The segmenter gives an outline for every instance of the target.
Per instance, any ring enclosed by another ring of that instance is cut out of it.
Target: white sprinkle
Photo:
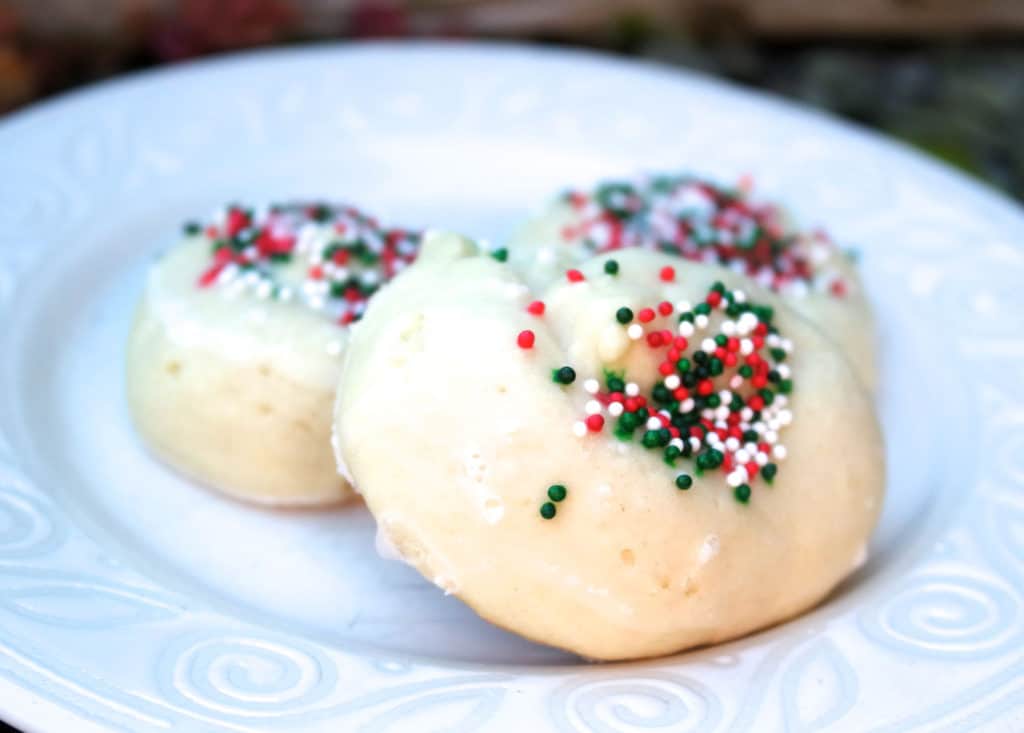
[[[675,447],[681,451],[683,448],[683,442],[681,438],[674,438],[670,441],[669,445]]]
[[[674,390],[678,388],[681,384],[680,377],[676,374],[672,374],[665,378],[664,383],[666,387],[670,390]]]
[[[741,303],[746,302],[746,296],[744,291],[740,290],[732,290],[733,300],[737,303]]]
[[[625,395],[633,397],[638,396],[640,392],[640,389],[637,383],[630,382],[625,385]]]
[[[644,332],[643,327],[639,324],[635,323],[630,325],[627,329],[627,333],[628,337],[632,340],[637,340],[643,337]]]
[[[764,440],[770,444],[775,444],[778,440],[778,434],[775,430],[769,429],[764,434]]]
[[[743,377],[738,374],[734,374],[730,379],[729,384],[730,389],[737,389],[742,386],[743,382]]]
[[[337,356],[341,354],[342,348],[341,343],[336,340],[332,340],[327,343],[326,348],[327,353],[332,356]]]
[[[754,347],[753,342],[749,339],[743,338],[740,343],[740,350],[741,354],[745,355],[749,355],[754,351]]]
[[[748,463],[751,459],[750,455],[745,449],[741,449],[735,452],[735,460],[740,463],[744,464]]]
[[[687,338],[693,335],[694,331],[694,325],[688,321],[682,321],[679,323],[678,330],[679,334]]]
[[[789,410],[781,410],[778,415],[778,419],[781,425],[788,426],[792,421],[792,412]]]
[[[791,352],[793,349],[793,344],[791,339],[785,338],[781,340],[781,348],[787,352]]]
[[[776,460],[781,461],[785,459],[787,455],[786,449],[784,445],[779,444],[774,446],[772,453],[773,456]]]
[[[759,466],[765,466],[768,462],[768,457],[766,453],[762,452],[758,452],[755,456],[755,463]]]
[[[576,421],[573,425],[573,434],[578,437],[582,437],[586,436],[588,430],[586,424],[582,421]]]
[[[726,449],[731,452],[736,452],[740,447],[740,442],[737,438],[733,437],[728,437],[725,442]]]
[[[715,416],[716,420],[722,423],[721,427],[726,425],[725,420],[730,413],[730,408],[725,405],[721,405],[715,409]]]
[[[780,346],[781,339],[778,334],[769,334],[765,340],[766,345],[773,348]]]
[[[657,430],[661,428],[662,424],[660,420],[656,417],[653,416],[647,419],[646,426],[646,430]]]
[[[585,405],[585,411],[587,415],[601,414],[603,407],[599,401],[595,400],[589,400]]]
[[[613,402],[608,405],[608,413],[613,417],[617,417],[621,415],[624,410],[624,405],[620,402]]]
[[[692,306],[690,302],[686,300],[681,300],[676,302],[675,307],[676,311],[680,313],[684,313],[691,310]]]
[[[583,387],[586,392],[590,394],[595,394],[599,391],[600,387],[599,382],[593,378],[588,378],[583,383]]]
[[[764,422],[760,421],[754,423],[752,427],[753,430],[760,435],[763,435],[767,428]]]
[[[785,379],[790,377],[791,373],[789,365],[783,364],[779,364],[776,368],[781,378]]]
[[[690,436],[689,441],[692,450],[696,452],[700,449],[701,443],[700,439],[694,436]]]
[[[727,475],[727,483],[730,487],[735,488],[742,484],[747,479],[746,471],[741,468],[738,468]]]
[[[695,324],[697,328],[702,329],[707,328],[709,321],[708,316],[702,314],[698,314],[695,318]]]
[[[701,349],[706,352],[710,353],[714,352],[717,347],[716,343],[713,339],[707,338],[702,341],[701,345]]]
[[[695,403],[692,398],[688,398],[682,402],[680,406],[680,412],[685,413],[692,411],[694,409]]]
[[[726,320],[722,322],[720,327],[721,333],[729,337],[734,336],[736,332],[736,323],[731,320]]]
[[[753,412],[752,408],[748,407],[744,407],[740,412],[740,417],[742,422],[749,422],[753,416]]]
[[[277,295],[278,299],[284,302],[287,302],[291,300],[293,296],[293,290],[289,287],[285,286],[280,288]]]
[[[256,288],[256,294],[259,298],[264,299],[268,298],[273,293],[273,286],[271,282],[267,280],[262,280]]]

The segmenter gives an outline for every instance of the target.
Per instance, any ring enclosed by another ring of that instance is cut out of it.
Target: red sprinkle
[[[571,269],[566,271],[566,275],[569,282],[573,283],[577,283],[581,282],[585,279],[583,273],[576,269]]]
[[[538,316],[542,316],[545,312],[545,304],[541,301],[532,301],[527,307],[527,311],[532,314]]]
[[[676,273],[673,267],[669,266],[664,266],[666,267],[661,268],[659,275],[660,279],[665,282],[671,282],[675,280]]]
[[[604,417],[598,414],[594,414],[587,417],[585,421],[588,430],[592,432],[597,432],[601,431],[604,425]]]
[[[655,316],[654,310],[650,308],[643,308],[638,312],[637,316],[638,320],[644,323],[647,323],[653,320]]]
[[[517,341],[518,346],[523,349],[530,349],[534,346],[535,340],[535,335],[533,331],[529,330],[524,330],[518,334]]]
[[[667,316],[671,314],[674,309],[672,304],[667,301],[662,301],[658,306],[658,310],[659,314],[663,316]]]

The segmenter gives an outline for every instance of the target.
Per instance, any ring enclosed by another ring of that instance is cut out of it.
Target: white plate
[[[146,74],[76,93],[17,115],[0,124],[0,714],[33,730],[535,731],[1024,730],[1024,249],[1024,216],[1006,200],[893,143],[783,103],[678,72],[590,55],[488,45],[380,44],[253,54]],[[227,201],[328,195],[356,202],[391,222],[451,227],[499,240],[517,219],[561,186],[643,169],[690,168],[731,180],[747,171],[808,223],[824,223],[842,241],[859,245],[884,340],[884,386],[879,398],[888,441],[889,496],[870,562],[823,606],[788,624],[730,644],[658,661],[594,667],[494,629],[403,566],[375,556],[372,520],[360,506],[327,513],[274,513],[238,505],[187,483],[147,457],[129,426],[122,388],[123,343],[144,267],[183,220]]]

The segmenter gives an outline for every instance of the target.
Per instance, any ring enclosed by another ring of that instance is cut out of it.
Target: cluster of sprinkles
[[[578,222],[563,229],[562,238],[567,243],[580,242],[595,255],[635,246],[673,254],[689,260],[723,265],[754,279],[759,285],[789,295],[802,295],[810,290],[842,297],[848,293],[849,283],[827,264],[836,251],[836,245],[821,231],[798,232],[787,227],[781,209],[773,204],[756,202],[749,197],[749,178],[734,190],[688,175],[666,175],[649,177],[634,183],[620,182],[602,184],[590,192],[573,191],[564,195],[577,214]]]
[[[787,360],[794,345],[775,328],[773,308],[748,301],[743,290],[730,290],[716,281],[700,303],[664,301],[637,309],[624,305],[616,310],[614,319],[632,341],[639,342],[658,357],[658,377],[646,394],[623,373],[605,371],[603,381],[593,376],[581,382],[587,397],[584,418],[573,423],[573,432],[580,438],[610,430],[619,440],[639,442],[645,449],[658,451],[675,474],[673,481],[678,490],[689,490],[693,484],[693,476],[721,470],[737,501],[746,505],[758,478],[770,485],[778,473],[778,464],[786,458],[786,448],[779,440],[779,434],[794,419],[788,404],[793,385]],[[577,382],[577,371],[568,365],[552,367],[551,379],[560,386]],[[521,349],[533,348],[533,330],[520,332],[517,342]],[[657,273],[662,283],[675,281],[675,269],[667,265]],[[541,516],[548,520],[555,516],[555,504],[547,502],[541,506]],[[526,307],[530,315],[543,316],[545,307],[537,300]],[[604,273],[618,275],[618,261],[607,260]],[[692,463],[691,473],[679,469],[681,460]],[[578,282],[570,273],[569,282]]]
[[[205,225],[193,222],[184,225],[185,236],[204,236],[211,244],[211,260],[196,281],[199,288],[224,287],[234,293],[249,292],[258,297],[287,301],[296,300],[345,326],[362,317],[369,297],[384,283],[410,264],[418,253],[420,237],[418,233],[381,227],[375,219],[349,206],[320,203],[289,203],[254,209],[232,204],[223,208]]]
[[[554,518],[557,513],[557,508],[556,504],[561,502],[567,497],[568,493],[567,488],[563,485],[559,484],[555,484],[548,487],[546,494],[549,500],[542,503],[539,510],[540,516],[544,519],[549,520]]]

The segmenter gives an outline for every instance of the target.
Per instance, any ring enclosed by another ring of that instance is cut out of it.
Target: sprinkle
[[[552,376],[554,382],[566,385],[570,384],[576,380],[576,372],[571,366],[563,366],[553,371]]]
[[[604,264],[604,272],[609,275],[613,276],[618,274],[619,270],[619,265],[617,261],[613,259],[609,259]]]
[[[676,275],[676,273],[674,268],[670,266],[665,266],[660,270],[659,275],[660,279],[664,282],[674,282]]]
[[[683,490],[687,490],[691,488],[693,484],[693,479],[689,475],[685,474],[679,474],[675,479],[675,484],[678,489]]]
[[[544,315],[545,311],[545,305],[543,301],[536,300],[530,303],[527,307],[527,311],[531,314],[536,316],[540,316]]]
[[[550,502],[546,502],[541,505],[539,512],[542,518],[546,520],[553,519],[557,513],[557,509],[554,503]]]
[[[203,236],[211,242],[211,259],[197,281],[198,287],[224,287],[228,296],[235,297],[247,291],[259,298],[286,301],[297,299],[309,309],[322,312],[338,324],[347,325],[361,316],[369,299],[377,289],[415,259],[421,235],[398,229],[384,229],[372,218],[349,206],[320,203],[306,203],[276,205],[254,209],[231,205],[222,208],[205,227],[192,221],[184,226],[185,236]]]
[[[619,323],[624,325],[630,323],[633,319],[634,315],[632,310],[627,307],[621,307],[616,312],[615,318]]]
[[[578,437],[583,437],[587,435],[588,429],[586,423],[583,421],[577,421],[573,423],[572,431],[574,435]]]
[[[850,284],[830,268],[830,262],[844,253],[821,231],[799,231],[790,226],[785,213],[775,204],[756,201],[748,185],[726,188],[690,175],[657,175],[632,182],[603,183],[590,191],[573,191],[566,195],[579,220],[563,232],[563,239],[597,254],[628,248],[641,248],[678,255],[683,259],[722,265],[758,280],[768,288],[794,296],[812,290],[840,300],[848,295]],[[659,279],[670,283],[676,274],[672,268],[661,268]],[[732,304],[745,303],[746,295],[741,291],[733,291]],[[725,300],[712,296],[725,308]]]
[[[554,502],[561,502],[567,497],[567,490],[565,486],[560,484],[554,484],[549,487],[547,491],[547,496]]]
[[[490,253],[491,257],[497,261],[503,263],[507,261],[508,257],[508,252],[507,248],[499,248],[494,250]]]
[[[720,470],[738,502],[747,503],[751,497],[751,483],[762,478],[768,484],[777,474],[777,463],[787,455],[780,441],[782,430],[794,419],[782,383],[789,381],[785,391],[792,391],[791,378],[782,379],[781,360],[768,345],[770,336],[778,336],[778,350],[792,349],[793,344],[774,329],[772,308],[746,302],[732,311],[738,300],[722,283],[714,283],[701,303],[680,313],[680,326],[687,326],[687,335],[673,336],[672,331],[654,325],[656,313],[663,315],[675,308],[666,301],[637,311],[636,322],[632,322],[632,310],[627,332],[631,339],[645,339],[647,347],[655,353],[656,375],[643,395],[637,381],[626,381],[623,374],[605,371],[605,388],[594,378],[583,380],[584,390],[590,397],[584,404],[585,420],[574,422],[573,431],[580,436],[602,430],[610,419],[615,436],[625,441],[636,440],[645,449],[661,451],[663,462],[673,467],[680,461],[693,461],[698,474]]]
[[[532,349],[535,342],[535,333],[531,330],[524,330],[519,333],[517,337],[517,345],[522,349]]]
[[[567,280],[571,283],[578,283],[584,281],[584,275],[579,270],[575,269],[568,269],[566,273]]]

